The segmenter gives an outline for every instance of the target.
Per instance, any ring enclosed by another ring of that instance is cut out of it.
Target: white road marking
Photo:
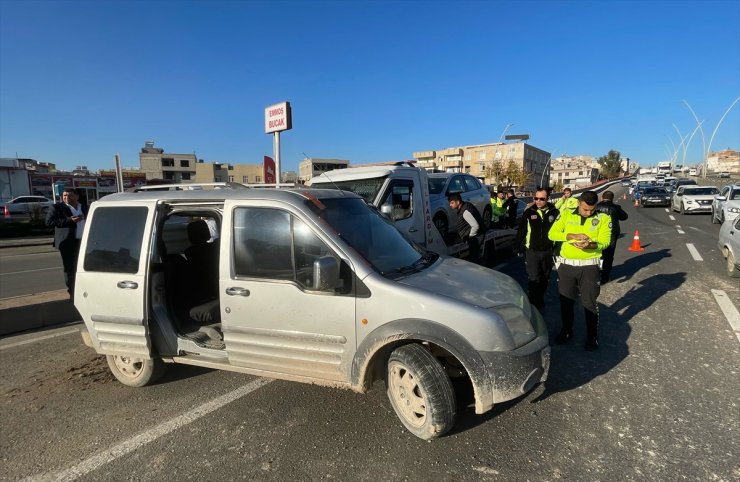
[[[199,419],[204,416],[272,382],[272,379],[259,378],[231,392],[214,399],[194,409],[144,432],[138,434],[104,451],[100,452],[77,464],[61,471],[42,474],[24,479],[24,481],[72,481],[84,476],[105,465],[116,460],[153,441]]]
[[[42,271],[51,270],[62,270],[62,269],[61,265],[60,267],[46,268],[37,269],[20,271],[11,272],[3,273],[3,275],[9,275],[27,273]]]
[[[668,208],[665,208],[665,212],[670,212]]]
[[[740,341],[740,313],[729,298],[725,291],[712,289],[711,291],[715,299],[725,316],[739,341]]]
[[[674,221],[676,220],[674,216],[673,215],[669,215],[669,220],[670,218],[673,222]]]
[[[703,261],[703,259],[697,250],[692,243],[687,243],[686,245],[692,257],[695,261]]]
[[[77,329],[76,329],[66,331],[53,334],[36,337],[22,341],[0,346],[0,351],[10,348],[24,345],[47,339],[63,336],[75,333],[79,334],[81,330]]]
[[[678,233],[680,234],[684,234],[686,233],[682,230],[680,225],[676,225],[675,227],[676,227]]]

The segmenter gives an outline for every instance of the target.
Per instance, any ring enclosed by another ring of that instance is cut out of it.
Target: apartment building
[[[195,182],[201,183],[224,182],[234,182],[244,184],[264,183],[263,164],[237,164],[214,162],[210,163],[198,162],[196,168]]]
[[[516,143],[495,143],[454,147],[437,150],[415,151],[412,155],[418,166],[430,170],[468,173],[480,179],[487,184],[494,184],[496,180],[486,177],[486,169],[496,162],[506,165],[510,160],[530,174],[528,182],[523,186],[517,186],[520,190],[531,191],[542,181],[546,184],[548,180],[546,170],[550,157],[549,152],[523,142]]]
[[[707,173],[718,172],[729,172],[735,174],[740,174],[740,152],[728,148],[722,151],[715,152],[711,152],[707,158]]]
[[[598,179],[599,169],[595,166],[598,166],[598,162],[593,156],[560,156],[552,160],[550,168],[550,180],[549,185],[553,186],[557,183],[562,183],[564,187],[568,187],[572,189],[579,189],[595,183]]]
[[[181,154],[165,153],[164,149],[156,147],[153,141],[146,141],[139,154],[140,169],[145,172],[147,179],[161,179],[175,183],[185,183],[194,182],[196,175],[196,168],[197,160],[195,153],[189,154]]]
[[[343,169],[349,167],[349,160],[316,158],[305,158],[299,165],[299,173],[298,178],[299,182],[304,183],[312,178],[312,177],[317,176],[324,172],[330,171],[336,169]]]

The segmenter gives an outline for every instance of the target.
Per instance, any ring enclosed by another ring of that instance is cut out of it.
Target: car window
[[[739,216],[736,221],[734,226],[736,229],[740,229],[740,216]]]
[[[381,203],[381,212],[385,212],[382,206],[389,206],[391,214],[391,219],[396,220],[406,219],[413,215],[413,181],[409,180],[394,180],[387,191],[385,196]]]
[[[313,269],[315,261],[320,258],[333,255],[332,251],[325,244],[304,222],[284,211],[265,208],[238,208],[234,214],[234,271],[236,276],[251,277],[294,281],[307,288],[313,287],[314,275]]]
[[[11,202],[14,204],[18,204],[25,203],[29,202],[29,198],[25,197],[20,197]]]
[[[316,183],[312,185],[312,188],[323,189],[338,189],[352,192],[359,195],[371,203],[375,201],[376,196],[385,182],[386,177],[345,181],[336,181],[325,183]]]
[[[92,271],[118,273],[137,273],[148,212],[148,207],[106,207],[96,210],[90,224],[83,266],[85,271]]]
[[[448,193],[462,192],[466,191],[465,185],[462,176],[454,176],[451,180],[447,189]]]
[[[718,192],[717,187],[705,187],[701,188],[694,188],[686,189],[684,192],[685,195],[689,195],[693,196],[700,195],[708,195],[717,194]]]
[[[740,200],[740,188],[736,189],[734,189],[730,195],[729,199],[734,200]]]
[[[446,179],[442,177],[430,177],[428,180],[430,194],[439,194],[443,191]]]
[[[724,197],[727,197],[728,192],[730,188],[729,187],[725,187],[720,191],[720,195]]]
[[[479,190],[481,187],[479,181],[475,178],[471,176],[465,176],[465,182],[467,189],[467,191],[472,191]]]

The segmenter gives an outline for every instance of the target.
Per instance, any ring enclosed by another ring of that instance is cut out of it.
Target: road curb
[[[81,320],[80,316],[67,294],[66,290],[54,291],[10,298],[0,300],[0,336],[36,329],[70,323]]]

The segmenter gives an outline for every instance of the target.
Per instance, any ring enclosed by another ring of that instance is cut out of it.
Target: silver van
[[[459,259],[436,255],[407,240],[385,217],[356,194],[336,190],[234,189],[138,192],[109,195],[91,205],[79,256],[74,300],[85,324],[83,340],[106,358],[113,375],[124,384],[139,387],[155,382],[167,364],[181,363],[366,392],[376,380],[385,380],[390,401],[402,423],[415,435],[424,439],[436,438],[454,427],[457,402],[451,379],[458,378],[473,389],[476,413],[485,413],[497,403],[520,397],[547,377],[550,351],[545,323],[517,283],[505,275]]]

